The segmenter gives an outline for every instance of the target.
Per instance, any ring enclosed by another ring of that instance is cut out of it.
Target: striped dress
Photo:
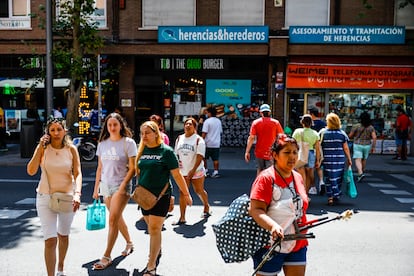
[[[338,198],[341,194],[341,188],[342,180],[344,172],[344,167],[346,159],[346,156],[343,148],[343,144],[348,142],[349,139],[346,133],[340,129],[336,130],[327,129],[323,131],[322,149],[324,158],[323,160],[323,164],[326,188],[326,193],[328,197],[333,197]]]

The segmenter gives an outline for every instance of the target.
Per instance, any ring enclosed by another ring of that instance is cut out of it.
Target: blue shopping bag
[[[106,224],[106,208],[104,204],[101,204],[101,201],[95,199],[93,203],[87,206],[86,228],[88,230],[97,230],[104,229]]]
[[[346,193],[349,197],[354,198],[358,197],[357,196],[357,190],[354,179],[353,174],[352,168],[350,166],[345,172],[346,189]]]

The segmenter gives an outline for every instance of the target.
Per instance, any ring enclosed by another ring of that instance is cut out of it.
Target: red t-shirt
[[[260,173],[255,180],[252,185],[250,196],[250,198],[256,200],[265,202],[269,206],[272,200],[273,192],[273,182],[277,185],[282,188],[286,188],[287,187],[286,183],[290,184],[294,177],[295,189],[296,193],[301,197],[303,201],[303,205],[302,216],[299,222],[299,226],[305,224],[307,220],[306,216],[306,212],[309,204],[307,194],[305,190],[302,177],[296,171],[292,171],[293,177],[288,178],[283,181],[282,177],[276,172],[273,166],[271,166]],[[291,252],[295,252],[308,245],[307,239],[302,240],[297,240],[295,246]]]
[[[257,119],[253,121],[250,131],[250,135],[256,136],[256,144],[254,153],[256,157],[261,159],[270,160],[271,158],[270,149],[276,138],[279,133],[284,133],[283,129],[281,125],[278,120],[268,117],[263,117]]]
[[[405,114],[402,114],[397,117],[396,126],[397,129],[403,131],[408,129],[411,125],[411,121],[409,117]]]

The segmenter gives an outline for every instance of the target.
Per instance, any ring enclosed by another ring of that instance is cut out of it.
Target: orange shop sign
[[[325,64],[312,64],[290,63],[287,69],[287,88],[330,88],[353,89],[414,89],[414,67],[392,66],[353,65]]]

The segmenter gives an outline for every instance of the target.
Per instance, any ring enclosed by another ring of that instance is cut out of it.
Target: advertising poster
[[[7,131],[12,132],[20,132],[21,130],[21,111],[19,110],[5,110],[6,128]]]
[[[240,117],[241,112],[246,106],[251,104],[251,80],[220,80],[206,79],[206,104],[216,106],[217,112],[217,118],[225,115],[235,118]]]

